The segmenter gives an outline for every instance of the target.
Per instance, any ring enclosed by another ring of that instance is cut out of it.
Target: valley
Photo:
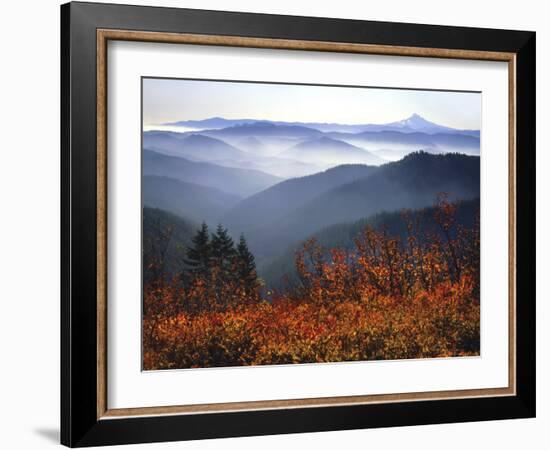
[[[147,211],[157,211],[174,227],[181,228],[180,221],[198,228],[203,222],[213,231],[220,223],[235,241],[243,234],[256,261],[259,274],[268,288],[281,286],[281,279],[293,271],[292,255],[304,240],[320,235],[328,247],[340,245],[331,235],[340,235],[344,229],[356,229],[353,224],[378,223],[385,214],[397,214],[404,209],[418,211],[432,207],[440,193],[448,193],[450,200],[475,204],[479,203],[479,133],[474,130],[455,130],[429,122],[416,114],[407,119],[383,125],[358,125],[278,122],[214,118],[201,121],[187,121],[165,124],[191,131],[145,131],[143,137],[143,204]],[[177,253],[184,253],[189,240],[169,248],[169,259],[177,260]]]

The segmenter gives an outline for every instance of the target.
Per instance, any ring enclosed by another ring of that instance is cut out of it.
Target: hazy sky
[[[433,122],[458,129],[480,129],[481,94],[473,93],[388,89],[336,87],[230,82],[160,79],[143,79],[143,120],[144,126],[184,120],[198,120],[213,117],[222,117],[230,119],[255,119],[308,122],[329,122],[350,124],[385,123],[400,120],[416,113]]]

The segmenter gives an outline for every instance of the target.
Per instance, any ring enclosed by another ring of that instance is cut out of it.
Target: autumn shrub
[[[356,238],[354,250],[324,249],[309,239],[296,254],[295,261],[299,282],[271,296],[270,303],[260,298],[259,289],[252,292],[237,281],[216,283],[216,271],[210,271],[207,279],[196,275],[185,285],[176,282],[147,285],[144,292],[143,348],[145,369],[161,369],[268,364],[282,364],[442,357],[478,355],[480,347],[479,260],[479,220],[471,230],[460,227],[454,221],[455,206],[443,194],[438,201],[434,219],[438,231],[429,231],[405,212],[403,218],[407,225],[407,237],[390,236],[386,229],[365,228]]]

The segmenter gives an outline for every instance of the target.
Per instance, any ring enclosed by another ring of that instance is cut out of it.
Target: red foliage
[[[258,291],[251,298],[235,283],[215,284],[215,273],[207,280],[197,276],[186,288],[178,287],[178,283],[149,284],[144,291],[143,345],[145,369],[154,369],[371,360],[479,355],[479,221],[472,230],[456,226],[454,218],[456,206],[448,201],[446,196],[439,196],[435,217],[440,231],[428,233],[407,215],[403,215],[409,233],[405,239],[389,235],[387,229],[377,230],[368,227],[356,238],[354,252],[331,249],[329,254],[312,240],[308,240],[296,254],[295,262],[300,284],[285,292],[276,294],[271,303],[260,299]]]

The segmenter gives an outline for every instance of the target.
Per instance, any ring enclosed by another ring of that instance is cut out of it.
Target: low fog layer
[[[275,122],[271,121],[231,120],[216,118],[199,121],[185,121],[162,125],[160,130],[144,131],[143,148],[170,155],[182,157],[192,161],[208,161],[222,166],[257,170],[277,177],[288,178],[310,175],[341,164],[359,164],[378,165],[399,160],[411,152],[421,150],[434,154],[457,152],[472,155],[479,155],[480,139],[478,130],[456,130],[429,122],[416,114],[404,120],[383,125],[355,125]],[[176,132],[178,126],[183,132]]]

